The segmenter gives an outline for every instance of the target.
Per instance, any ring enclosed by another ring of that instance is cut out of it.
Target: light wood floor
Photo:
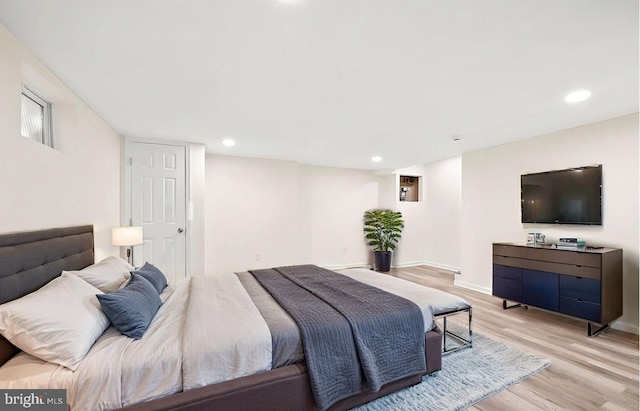
[[[477,332],[516,348],[550,360],[551,364],[547,369],[473,406],[469,410],[497,411],[506,410],[639,410],[639,340],[637,335],[610,329],[595,338],[586,337],[586,323],[540,310],[519,308],[503,310],[501,299],[463,288],[453,286],[455,273],[426,266],[393,269],[389,274],[431,287],[441,289],[466,299],[473,307],[473,331]]]

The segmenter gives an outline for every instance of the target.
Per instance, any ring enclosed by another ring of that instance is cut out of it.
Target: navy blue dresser
[[[594,336],[608,328],[609,324],[622,315],[622,249],[604,248],[580,250],[566,250],[547,245],[532,246],[512,243],[493,243],[493,295],[502,298],[504,309],[517,307],[522,305],[536,307],[582,319],[587,321],[587,335]],[[592,322],[600,325],[596,330],[592,329]],[[507,300],[517,304],[509,306]]]

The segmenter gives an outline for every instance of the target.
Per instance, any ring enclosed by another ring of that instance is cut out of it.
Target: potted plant
[[[365,237],[368,241],[368,245],[373,246],[374,256],[374,269],[379,272],[389,272],[391,264],[391,254],[400,238],[404,223],[401,212],[385,209],[375,209],[364,212],[364,227]]]

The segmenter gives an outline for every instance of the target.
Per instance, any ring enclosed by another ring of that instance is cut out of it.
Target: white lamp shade
[[[143,243],[143,228],[140,226],[135,226],[131,227],[117,227],[112,229],[112,244],[116,246],[129,246],[141,244]]]

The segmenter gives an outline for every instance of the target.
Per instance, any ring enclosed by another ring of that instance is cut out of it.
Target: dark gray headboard
[[[78,270],[94,263],[94,250],[93,225],[60,228],[0,235],[0,304],[23,296],[38,289],[54,278],[60,275],[63,270]]]
[[[21,297],[38,289],[56,277],[60,275],[63,270],[79,270],[94,263],[94,246],[93,225],[87,225],[26,232],[12,233],[0,235],[0,304]],[[0,366],[17,350],[12,346],[7,346],[8,342],[0,336]]]

